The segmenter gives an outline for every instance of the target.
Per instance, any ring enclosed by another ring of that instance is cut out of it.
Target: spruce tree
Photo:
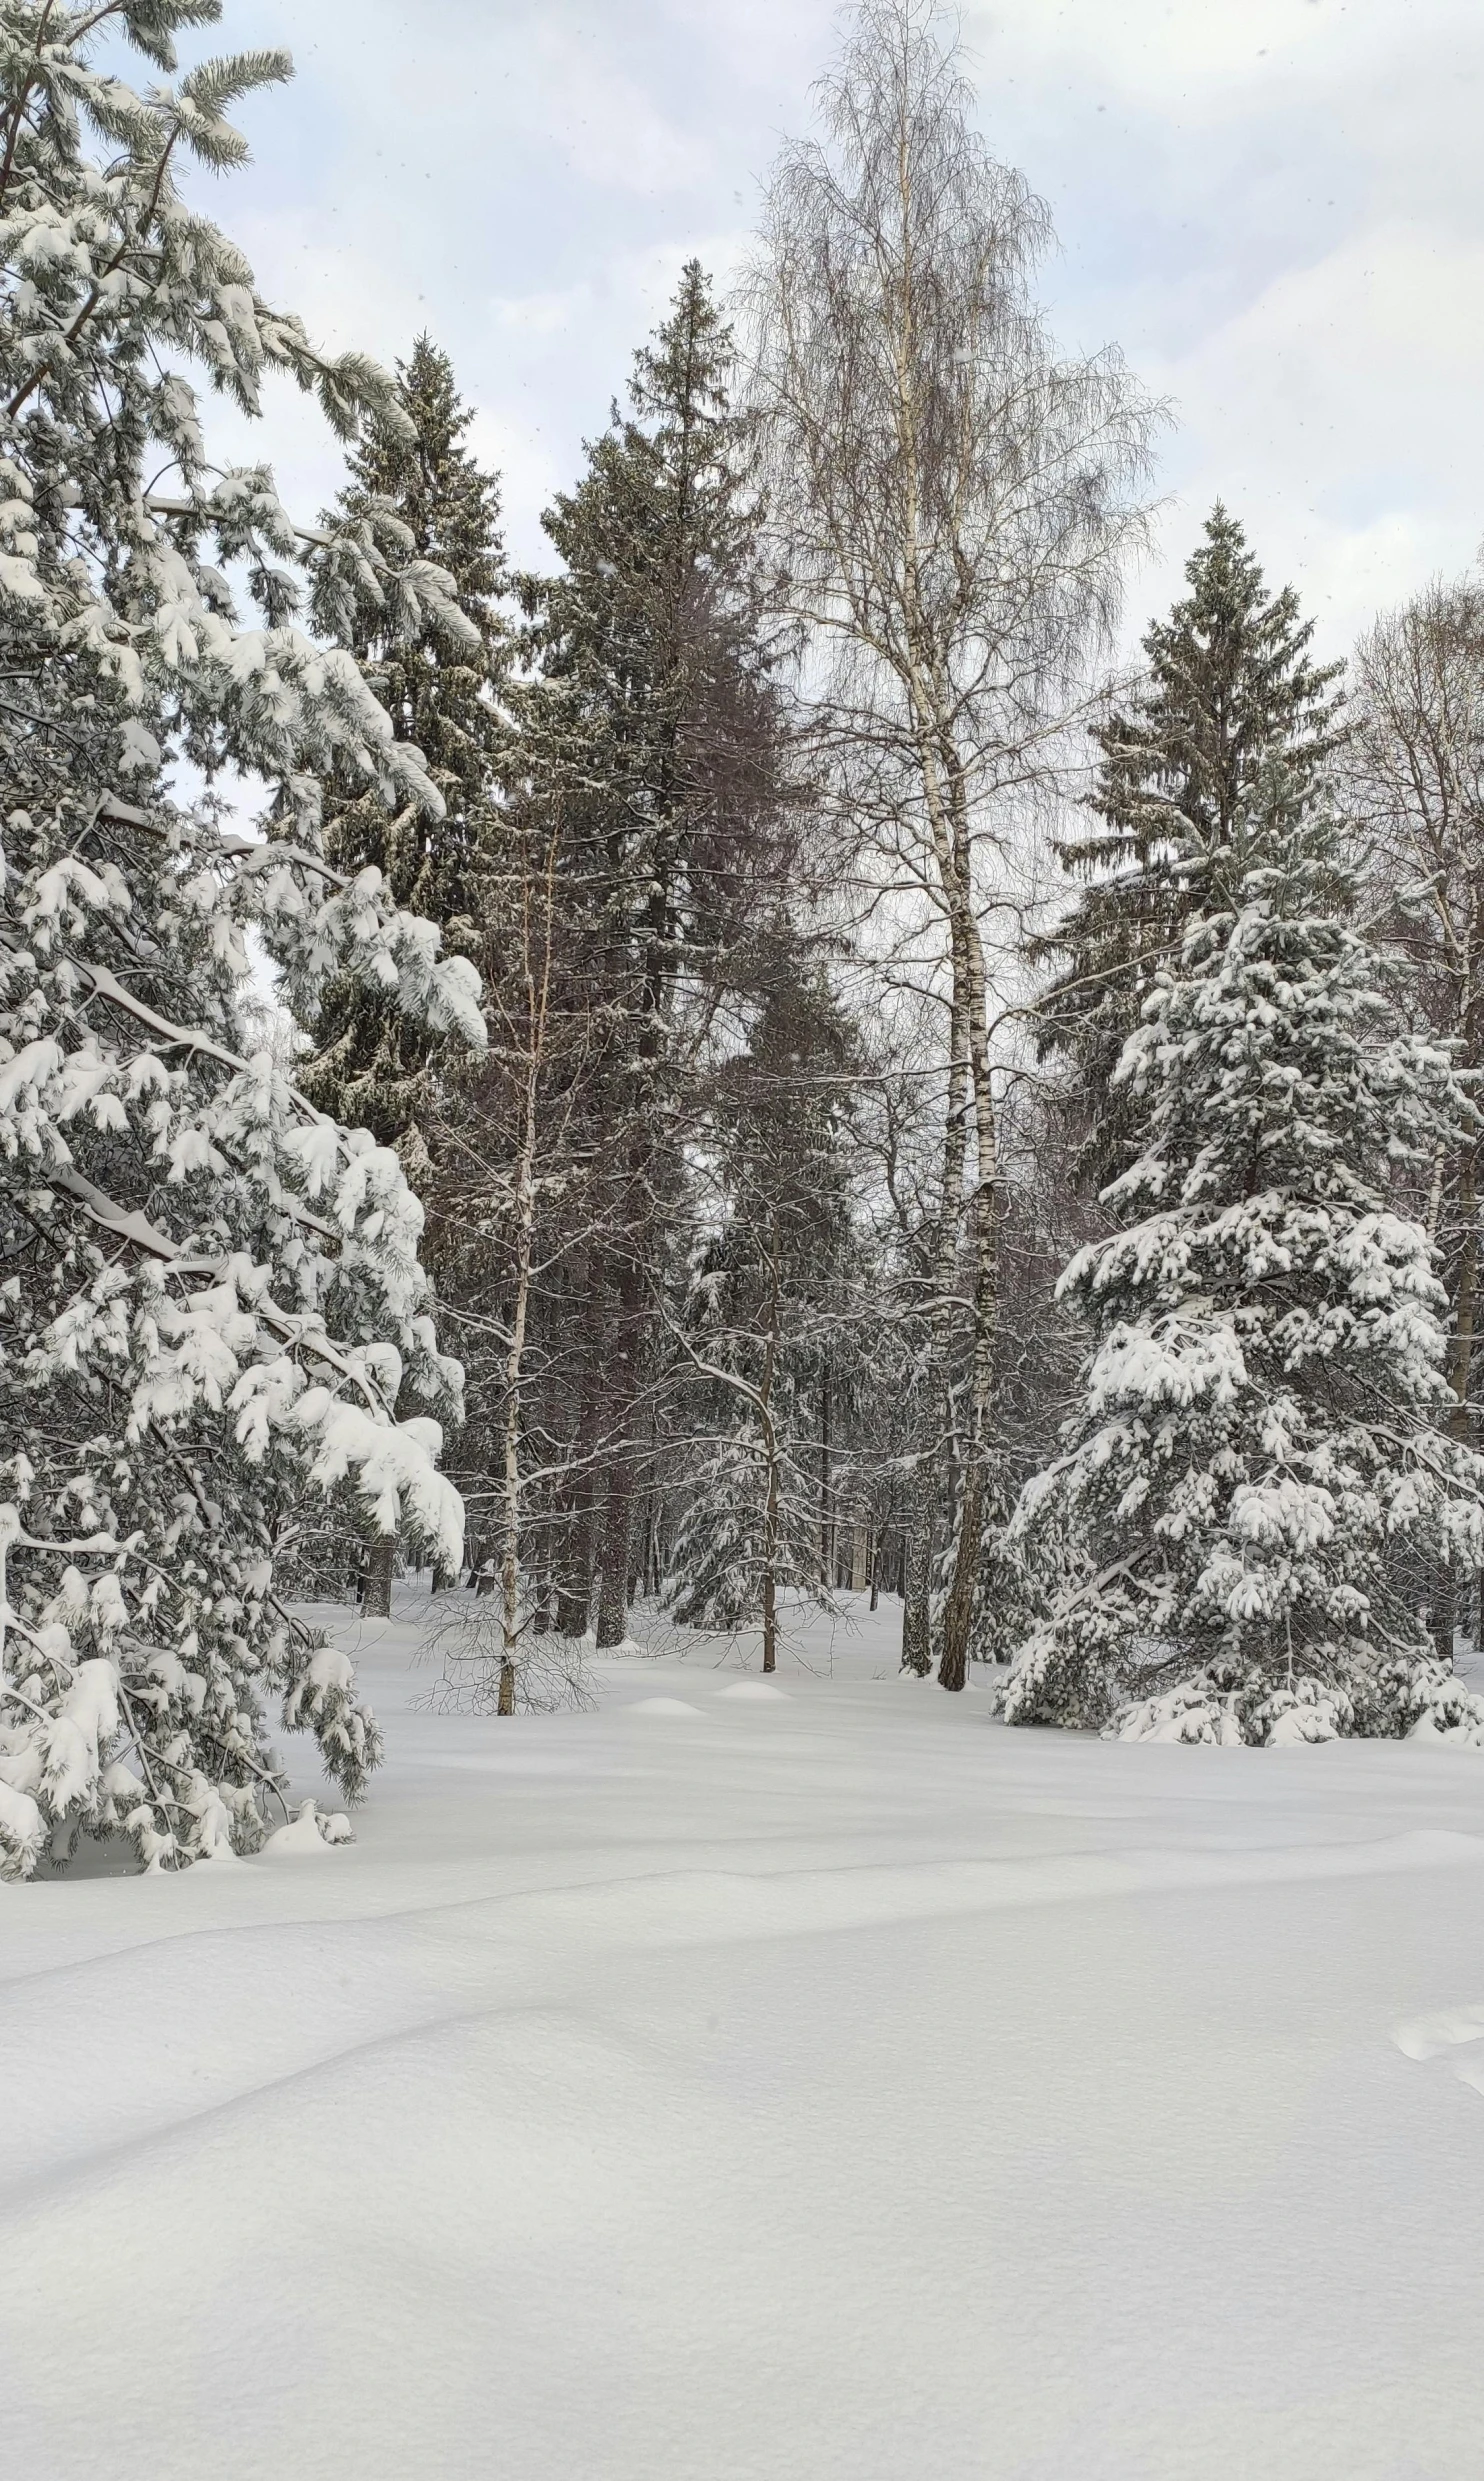
[[[1484,1462],[1447,1432],[1442,1291],[1425,1231],[1398,1209],[1395,1195],[1466,1112],[1444,1054],[1395,1028],[1395,995],[1386,961],[1342,916],[1334,836],[1301,772],[1272,761],[1239,805],[1204,885],[1212,909],[1190,926],[1177,965],[1160,967],[1142,1025],[1127,1041],[1115,1079],[1150,1129],[1144,1153],[1105,1195],[1125,1226],[1072,1259],[1059,1288],[1093,1339],[1085,1395],[1059,1458],[1026,1489],[1016,1526],[1022,1540],[1075,1548],[1080,1566],[1022,1652],[1006,1698],[1010,1720],[1110,1727],[1126,1737],[1263,1742],[1425,1730],[1484,1740],[1484,1709],[1432,1654],[1418,1582],[1440,1560],[1478,1558]]]
[[[405,557],[434,564],[453,581],[450,599],[410,631],[394,597],[375,591],[357,596],[347,636],[368,686],[422,760],[444,806],[436,821],[405,803],[392,814],[356,776],[342,770],[328,788],[325,831],[327,856],[348,873],[375,866],[396,901],[438,924],[451,951],[472,954],[480,943],[481,875],[488,868],[500,751],[507,740],[500,694],[509,656],[509,634],[500,604],[507,586],[497,478],[482,470],[464,441],[472,416],[458,394],[450,358],[424,334],[397,370],[395,418],[377,423],[349,455],[353,481],[336,503],[338,526],[369,541],[391,541]],[[342,980],[330,985],[312,1028],[313,1055],[303,1071],[304,1087],[320,1104],[398,1148],[414,1177],[426,1168],[436,1041],[375,994]],[[325,609],[320,617],[333,626],[341,613]]]
[[[1086,882],[1071,911],[1039,952],[1062,959],[1062,969],[1040,1010],[1042,1047],[1067,1054],[1075,1076],[1073,1111],[1082,1131],[1080,1174],[1095,1188],[1126,1164],[1139,1139],[1130,1086],[1113,1087],[1113,1071],[1161,967],[1178,956],[1186,927],[1209,902],[1209,874],[1231,847],[1267,768],[1281,759],[1295,799],[1306,800],[1337,744],[1340,664],[1316,665],[1309,652],[1313,623],[1302,621],[1293,589],[1270,594],[1241,526],[1218,501],[1185,572],[1190,592],[1143,639],[1148,675],[1133,701],[1110,714],[1095,734],[1102,755],[1091,807],[1100,824],[1059,847],[1064,866]]]
[[[587,469],[572,493],[559,495],[542,522],[564,566],[558,576],[526,587],[542,681],[524,710],[524,759],[540,798],[562,811],[564,943],[572,1006],[587,1012],[595,1037],[585,1103],[605,1180],[589,1262],[588,1349],[599,1371],[606,1498],[601,1520],[598,1642],[615,1643],[624,1633],[632,1507],[641,1451],[634,1410],[653,1357],[652,1282],[664,1256],[664,1219],[685,1175],[679,1142],[693,1061],[764,890],[770,900],[782,842],[781,727],[757,552],[758,511],[750,480],[747,426],[728,399],[734,347],[696,262],[685,267],[671,314],[635,360],[628,407],[587,450]],[[586,1580],[575,1581],[568,1599],[586,1601]]]

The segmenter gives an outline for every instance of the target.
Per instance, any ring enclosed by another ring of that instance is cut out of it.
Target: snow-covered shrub
[[[1442,1293],[1426,1232],[1393,1204],[1398,1178],[1425,1176],[1437,1145],[1467,1112],[1442,1053],[1397,1031],[1383,961],[1336,909],[1333,839],[1273,775],[1266,782],[1231,907],[1197,922],[1125,1048],[1117,1075],[1149,1112],[1145,1152],[1105,1195],[1131,1222],[1074,1258],[1060,1284],[1095,1339],[1084,1401],[1059,1460],[1024,1493],[1016,1529],[1032,1549],[1042,1532],[1080,1545],[1080,1566],[1021,1651],[1005,1702],[1009,1719],[1102,1726],[1125,1737],[1271,1743],[1436,1729],[1484,1742],[1484,1707],[1435,1661],[1414,1584],[1427,1565],[1480,1558],[1481,1459],[1446,1431]]]
[[[318,357],[297,322],[263,303],[242,254],[176,191],[173,168],[191,155],[220,168],[245,151],[221,115],[236,96],[287,71],[281,54],[210,64],[142,99],[89,60],[104,16],[168,73],[172,28],[216,17],[211,0],[150,0],[87,15],[16,0],[0,16],[0,761],[0,1869],[24,1874],[57,1836],[121,1827],[153,1866],[257,1845],[275,1772],[264,1736],[264,1700],[281,1695],[350,1797],[377,1756],[377,1733],[348,1676],[282,1606],[276,1565],[324,1494],[353,1492],[368,1524],[459,1555],[462,1509],[437,1469],[442,1422],[458,1414],[459,1370],[438,1352],[418,1256],[421,1214],[393,1155],[308,1106],[264,1031],[249,977],[248,931],[255,927],[302,1003],[335,971],[357,974],[433,1024],[482,1040],[477,983],[468,964],[440,959],[437,931],[389,905],[374,870],[348,882],[325,866],[318,833],[318,776],[338,759],[396,804],[438,807],[416,751],[399,746],[349,656],[311,641],[293,621],[302,595],[381,597],[389,628],[410,624],[448,581],[369,529],[305,539],[279,506],[267,469],[222,472],[207,465],[190,361],[251,413],[265,368],[290,370],[344,432],[389,389],[369,364]],[[215,803],[171,797],[168,767],[259,774],[274,788],[270,839],[234,832]],[[245,591],[261,625],[238,622]]]

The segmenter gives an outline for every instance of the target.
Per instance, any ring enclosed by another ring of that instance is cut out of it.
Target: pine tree
[[[510,639],[500,606],[506,587],[498,481],[480,468],[464,441],[472,416],[459,397],[450,358],[424,334],[397,370],[396,421],[380,421],[349,454],[353,480],[336,505],[339,527],[438,566],[452,581],[452,597],[411,629],[395,598],[373,590],[356,602],[348,638],[369,688],[393,719],[400,739],[417,748],[444,806],[439,818],[408,804],[390,814],[372,789],[344,771],[330,785],[325,828],[327,857],[348,873],[375,866],[397,902],[438,924],[451,951],[477,950],[494,823],[495,781],[507,731],[500,698]],[[312,1029],[313,1055],[303,1071],[304,1090],[323,1106],[398,1148],[415,1178],[425,1168],[436,1043],[375,993],[341,980],[330,985]]]
[[[1006,1697],[1009,1719],[1109,1726],[1124,1736],[1266,1742],[1429,1729],[1484,1741],[1484,1709],[1432,1655],[1416,1580],[1434,1559],[1478,1558],[1484,1463],[1446,1432],[1441,1289],[1424,1229],[1396,1209],[1395,1186],[1427,1164],[1440,1134],[1464,1112],[1444,1054],[1393,1028],[1397,1013],[1386,962],[1339,914],[1335,837],[1303,779],[1272,761],[1232,818],[1227,848],[1204,882],[1218,906],[1190,925],[1177,966],[1164,968],[1116,1074],[1150,1127],[1146,1150],[1106,1195],[1115,1211],[1138,1218],[1073,1258],[1059,1287],[1094,1339],[1085,1400],[1058,1458],[1025,1492],[1017,1525],[1023,1540],[1051,1535],[1080,1547],[1081,1571],[1023,1650]]]
[[[373,411],[391,420],[390,383],[357,356],[326,362],[295,321],[261,301],[243,255],[175,191],[174,158],[228,167],[246,151],[222,115],[236,97],[288,73],[281,53],[208,64],[142,98],[92,60],[102,21],[19,0],[0,17],[0,406],[0,530],[0,751],[7,785],[0,923],[0,1874],[23,1875],[86,1832],[124,1831],[152,1867],[260,1841],[282,1787],[265,1735],[264,1700],[316,1735],[326,1767],[355,1796],[379,1745],[349,1664],[283,1607],[281,1565],[331,1495],[384,1535],[401,1520],[414,1538],[456,1556],[463,1512],[436,1466],[442,1421],[457,1415],[459,1371],[438,1354],[417,1248],[421,1217],[394,1157],[316,1111],[283,1072],[253,999],[245,932],[259,929],[302,1007],[338,967],[476,1044],[483,1032],[473,968],[440,956],[437,929],[392,907],[375,872],[349,881],[325,860],[318,821],[320,779],[346,764],[394,804],[439,811],[438,795],[345,653],[314,643],[293,624],[298,607],[367,576],[415,629],[449,598],[445,574],[333,526],[308,542],[279,505],[268,470],[209,467],[188,360],[254,413],[263,370],[289,369],[347,436]],[[268,778],[281,831],[265,842],[231,831],[211,798],[189,810],[167,793],[165,767],[178,757]],[[153,0],[112,20],[167,74],[173,28],[215,19],[212,0]],[[243,574],[259,615],[242,626],[226,580]],[[426,1411],[397,1420],[401,1388]]]
[[[1102,760],[1090,805],[1101,825],[1060,848],[1063,865],[1087,882],[1068,916],[1039,952],[1063,958],[1063,970],[1041,1007],[1042,1045],[1068,1054],[1076,1075],[1074,1112],[1083,1124],[1082,1175],[1095,1188],[1125,1164],[1139,1141],[1127,1084],[1113,1090],[1113,1071],[1161,966],[1177,958],[1186,927],[1208,902],[1208,873],[1229,849],[1267,767],[1281,759],[1297,799],[1306,798],[1337,745],[1339,664],[1315,665],[1308,652],[1313,624],[1301,621],[1292,589],[1270,595],[1242,528],[1218,502],[1185,572],[1190,592],[1144,636],[1148,678],[1130,705],[1112,713],[1096,733]]]

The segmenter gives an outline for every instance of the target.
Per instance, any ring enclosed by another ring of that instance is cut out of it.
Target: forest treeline
[[[96,14],[17,2],[0,30],[6,829],[3,948],[5,1669],[0,1845],[13,1869],[118,1826],[156,1863],[253,1840],[282,1789],[263,1714],[274,1696],[354,1796],[377,1755],[376,1725],[303,1604],[356,1594],[383,1611],[399,1564],[465,1586],[449,1688],[505,1712],[570,1690],[581,1643],[620,1644],[640,1595],[698,1629],[760,1628],[768,1668],[801,1598],[899,1597],[902,1663],[954,1690],[994,1663],[1008,1718],[1249,1741],[1484,1727],[1452,1664],[1484,1563],[1474,1367],[1484,935],[1484,582],[1436,582],[1326,665],[1294,587],[1269,583],[1239,515],[1218,504],[1192,543],[1181,596],[1124,657],[1164,415],[1116,353],[1065,355],[1038,301],[1048,211],[984,143],[953,33],[926,0],[859,0],[816,96],[815,135],[782,150],[743,277],[725,301],[692,261],[577,477],[544,513],[546,564],[516,572],[451,358],[423,335],[389,378],[359,356],[323,357],[174,183],[180,164],[240,161],[231,103],[287,71],[276,53],[213,63],[140,98],[96,63]],[[346,445],[346,486],[312,525],[280,506],[269,471],[208,460],[191,363],[252,414],[270,368],[313,391]],[[165,75],[203,0],[128,0],[109,16]],[[248,935],[277,972],[265,1004]]]
[[[770,1665],[784,1596],[899,1595],[903,1663],[959,1687],[971,1659],[1007,1662],[1047,1619],[1049,1578],[1089,1556],[1085,1512],[1047,1558],[1019,1504],[1085,1403],[1087,1348],[1111,1313],[1058,1282],[1069,1262],[1125,1224],[1156,1116],[1154,1086],[1124,1059],[1200,920],[1240,902],[1255,869],[1299,871],[1318,918],[1351,936],[1391,1025],[1447,1052],[1383,1072],[1452,1082],[1408,1139],[1397,1101],[1376,1162],[1357,1123],[1299,1146],[1358,1146],[1351,1186],[1422,1222],[1441,1281],[1450,1401],[1431,1417],[1452,1446],[1471,1445],[1475,1149],[1465,1087],[1480,1065],[1475,973],[1484,675],[1479,584],[1436,585],[1371,630],[1349,665],[1317,663],[1296,591],[1269,586],[1240,521],[1218,504],[1193,547],[1180,600],[1115,664],[1123,598],[1144,544],[1157,408],[1115,354],[1061,357],[1033,290],[1051,235],[1043,206],[981,143],[959,60],[932,13],[890,0],[864,8],[819,95],[821,136],[782,154],[747,274],[725,313],[693,262],[577,483],[546,512],[552,574],[505,574],[496,479],[477,468],[450,359],[424,337],[398,375],[409,435],[359,451],[346,511],[384,502],[452,577],[479,651],[430,625],[412,661],[369,631],[355,645],[369,684],[437,768],[448,811],[402,849],[379,803],[331,800],[330,846],[348,866],[377,865],[482,973],[492,1042],[478,1063],[414,1048],[392,1015],[333,1001],[311,1026],[307,1090],[398,1149],[430,1213],[427,1259],[470,1392],[451,1464],[470,1515],[468,1575],[501,1599],[506,1700],[541,1633],[619,1643],[638,1594],[705,1629],[761,1626]],[[1441,1540],[1422,1548],[1377,1507],[1393,1587],[1447,1658],[1474,1573]],[[1103,1591],[1102,1633],[1148,1636],[1150,1614]],[[1151,1312],[1117,1288],[1120,1320]]]

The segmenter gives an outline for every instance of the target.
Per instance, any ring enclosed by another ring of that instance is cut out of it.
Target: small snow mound
[[[683,1700],[660,1695],[634,1701],[626,1711],[637,1714],[700,1719],[700,1710]]]
[[[1405,2020],[1394,2028],[1392,2038],[1396,2047],[1411,2060],[1425,2061],[1461,2045],[1470,2045],[1484,2040],[1484,2006],[1471,2004]]]
[[[1243,1737],[1232,1700],[1209,1692],[1200,1682],[1184,1683],[1163,1695],[1141,1700],[1119,1711],[1105,1734],[1122,1740],[1185,1744],[1206,1743],[1226,1745],[1240,1744]]]
[[[1287,1697],[1270,1699],[1263,1711],[1271,1714],[1266,1744],[1271,1748],[1319,1744],[1343,1736],[1350,1715],[1349,1700],[1316,1694],[1311,1700],[1288,1702]]]
[[[1415,1717],[1406,1735],[1410,1740],[1443,1742],[1476,1747],[1484,1744],[1484,1701],[1456,1675],[1429,1676],[1422,1673],[1412,1688]]]
[[[789,1702],[788,1693],[765,1680],[741,1679],[720,1689],[715,1693],[722,1699],[756,1702]]]
[[[262,1857],[266,1859],[290,1859],[323,1853],[329,1846],[353,1841],[353,1834],[345,1813],[318,1814],[316,1801],[311,1798],[302,1803],[294,1820],[279,1828],[267,1838],[262,1848]]]

